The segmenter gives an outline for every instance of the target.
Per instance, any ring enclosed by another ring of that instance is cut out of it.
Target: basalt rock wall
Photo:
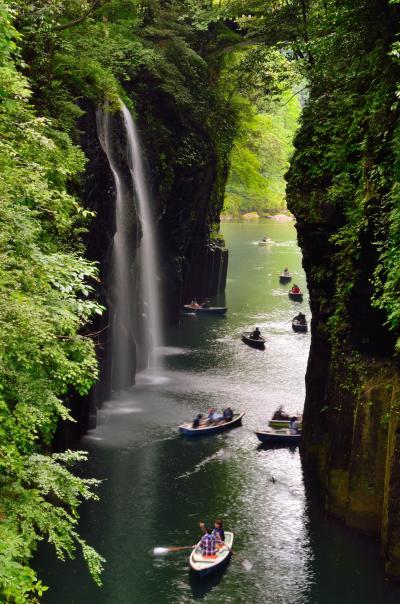
[[[297,228],[310,295],[312,341],[306,377],[306,396],[304,414],[304,430],[301,451],[305,466],[316,466],[325,494],[326,509],[351,526],[378,536],[387,574],[400,576],[400,465],[398,461],[400,441],[400,377],[396,346],[399,330],[395,319],[397,308],[390,283],[395,287],[397,225],[398,198],[394,193],[398,179],[397,156],[399,115],[394,100],[400,70],[388,55],[395,39],[398,10],[387,2],[353,2],[342,14],[332,35],[337,37],[335,50],[319,57],[319,77],[310,81],[310,96],[303,113],[302,124],[295,142],[296,150],[288,176],[289,208],[297,218]],[[349,31],[358,32],[351,58],[344,50],[343,37]],[[370,26],[372,22],[378,25],[374,32]]]

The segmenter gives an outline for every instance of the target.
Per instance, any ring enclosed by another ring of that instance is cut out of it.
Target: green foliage
[[[96,268],[80,256],[80,234],[84,225],[85,212],[67,191],[67,185],[82,171],[85,162],[82,152],[72,144],[67,134],[56,130],[50,120],[37,116],[30,103],[31,92],[28,81],[18,72],[17,35],[11,24],[11,14],[3,3],[0,7],[0,174],[0,331],[2,335],[0,345],[0,590],[2,602],[35,602],[45,589],[29,565],[32,550],[38,541],[45,538],[52,542],[60,558],[73,555],[76,545],[80,545],[95,578],[98,582],[102,559],[82,541],[76,531],[77,511],[80,500],[96,497],[91,491],[96,481],[78,479],[66,468],[71,462],[85,459],[85,454],[44,455],[50,444],[59,419],[71,419],[61,399],[72,387],[82,394],[87,393],[98,373],[93,341],[81,334],[82,329],[94,313],[102,309],[88,298],[91,288],[88,281],[98,278]]]
[[[249,111],[247,119],[243,121],[240,135],[236,138],[231,157],[230,175],[227,183],[224,210],[228,213],[237,216],[243,213],[256,211],[260,214],[282,210],[286,207],[285,198],[285,190],[286,186],[284,175],[289,166],[289,160],[293,150],[292,142],[297,125],[300,112],[298,97],[291,92],[285,92],[280,95],[275,102],[271,102],[264,109],[263,114]]]

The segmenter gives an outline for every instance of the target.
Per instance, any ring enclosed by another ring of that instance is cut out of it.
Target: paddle
[[[157,547],[153,549],[153,555],[157,556],[158,555],[165,555],[169,553],[192,549],[196,546],[194,545],[190,545],[192,546],[181,546],[161,547]]]
[[[252,569],[253,565],[249,560],[243,558],[237,551],[230,548],[227,544],[223,542],[223,543],[230,551],[241,563],[242,567],[247,571],[249,571]]]

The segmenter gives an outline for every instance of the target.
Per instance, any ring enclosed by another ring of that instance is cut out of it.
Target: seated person
[[[222,520],[218,519],[216,519],[214,525],[213,534],[214,534],[216,538],[217,546],[221,547],[224,543],[225,539],[225,537]]]
[[[305,325],[306,323],[306,318],[304,314],[300,312],[299,313],[298,315],[294,317],[294,320],[298,321],[300,324]]]
[[[215,409],[216,408],[210,408],[208,413],[207,422],[209,424],[213,424],[217,423],[222,419],[222,415],[219,414]]]
[[[233,418],[233,410],[229,407],[228,407],[223,410],[223,419],[227,422],[231,421]]]
[[[285,268],[283,272],[283,273],[285,276],[289,276],[290,274],[288,268]]]
[[[260,338],[261,334],[261,332],[257,326],[255,329],[250,335],[251,338],[256,340]]]
[[[290,418],[289,424],[290,434],[295,435],[299,434],[300,430],[299,432],[297,417],[294,416]]]
[[[292,288],[291,287],[291,292],[297,294],[295,293],[300,293],[300,289],[297,284],[294,284]]]
[[[203,527],[204,523],[200,523],[200,527],[205,533],[201,539],[200,544],[203,556],[215,556],[217,551],[217,541],[216,537],[213,533],[212,527]]]
[[[192,424],[192,428],[194,428],[194,429],[199,427],[202,419],[203,415],[199,413],[194,420]]]

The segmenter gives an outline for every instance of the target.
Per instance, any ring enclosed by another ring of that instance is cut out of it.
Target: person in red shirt
[[[294,284],[291,290],[291,292],[296,294],[300,293],[300,287],[299,289],[298,285]]]

